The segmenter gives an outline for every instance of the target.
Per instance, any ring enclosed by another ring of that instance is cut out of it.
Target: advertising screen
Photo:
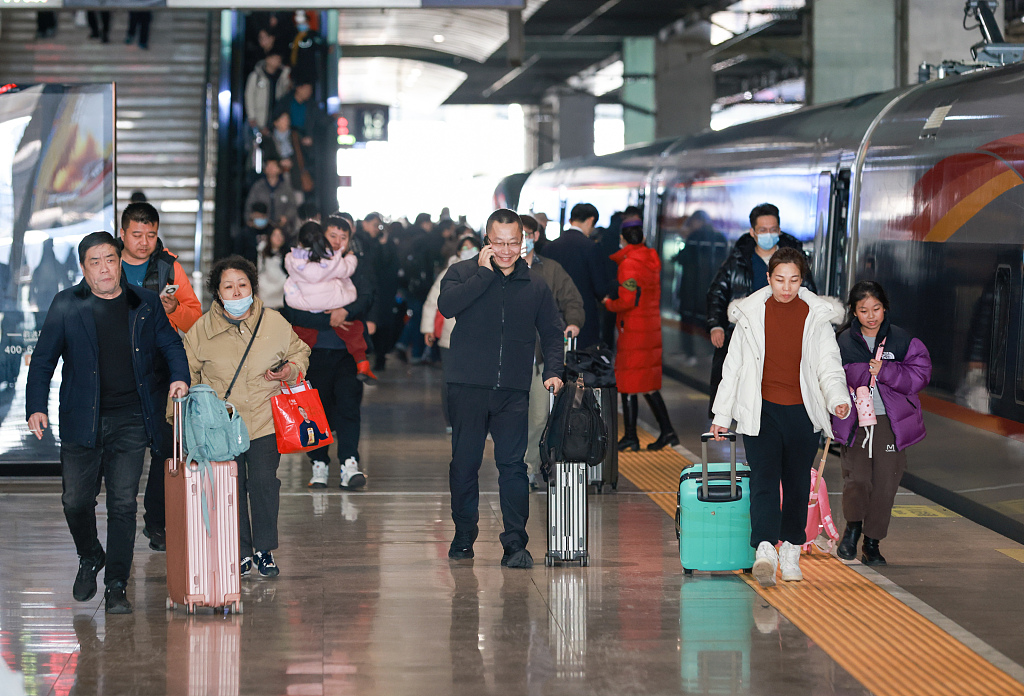
[[[83,236],[102,229],[114,233],[114,85],[52,85],[8,86],[0,96],[0,475],[11,472],[11,466],[59,462],[59,428],[58,399],[61,365],[57,367],[51,384],[48,414],[50,425],[40,441],[26,429],[25,384],[32,353],[51,301],[57,293],[81,281],[76,246]]]

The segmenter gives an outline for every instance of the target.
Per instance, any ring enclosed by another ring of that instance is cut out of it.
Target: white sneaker
[[[319,461],[312,461],[312,476],[309,482],[308,486],[314,488],[326,488],[328,479],[328,466],[325,462]]]
[[[779,551],[782,580],[788,582],[797,582],[802,580],[802,574],[799,563],[801,551],[801,547],[793,545],[788,542],[783,542]]]
[[[755,555],[755,561],[752,570],[752,574],[762,587],[770,587],[776,584],[775,576],[779,565],[779,555],[774,546],[766,541],[762,541],[758,546]]]
[[[364,474],[359,471],[358,464],[355,458],[350,457],[341,465],[341,474],[340,487],[344,489],[354,489],[363,487],[366,483],[366,478]]]

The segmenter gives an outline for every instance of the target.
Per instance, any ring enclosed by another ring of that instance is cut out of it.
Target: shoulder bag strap
[[[883,353],[884,346],[887,336],[879,343],[877,347],[875,356],[874,360],[880,360]],[[870,388],[874,389],[876,385],[876,376],[872,374],[870,381]]]
[[[261,309],[261,312],[249,342],[244,352],[231,382],[224,396],[224,401],[227,401],[232,391],[234,385],[238,377],[255,339],[261,324],[265,309]]]

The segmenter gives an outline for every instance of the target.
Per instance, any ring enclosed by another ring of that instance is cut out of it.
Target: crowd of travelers
[[[133,556],[137,496],[147,448],[151,456],[144,500],[143,531],[154,551],[166,549],[163,464],[171,454],[171,402],[196,385],[207,385],[226,401],[228,394],[249,434],[248,448],[237,457],[241,574],[278,575],[279,452],[270,405],[281,384],[303,376],[317,389],[337,445],[338,486],[350,491],[367,485],[359,454],[362,392],[387,365],[387,356],[408,365],[439,363],[445,376],[441,402],[453,449],[449,472],[454,533],[449,558],[473,558],[479,518],[478,476],[487,437],[493,438],[503,522],[503,566],[532,568],[527,531],[530,491],[539,489],[539,441],[547,414],[548,390],[560,390],[565,342],[575,336],[580,350],[612,343],[625,428],[618,449],[638,451],[638,395],[643,395],[660,430],[648,451],[680,444],[663,397],[659,254],[646,245],[642,215],[633,207],[615,215],[603,229],[595,206],[583,202],[571,208],[567,227],[549,241],[547,217],[495,210],[481,232],[453,219],[446,208],[437,220],[423,212],[408,226],[373,212],[358,220],[341,211],[320,220],[311,207],[296,206],[297,233],[287,231],[292,202],[277,199],[274,159],[265,176],[270,197],[246,204],[252,235],[242,252],[216,261],[206,280],[210,309],[205,312],[181,265],[159,239],[159,213],[141,195],[123,210],[118,237],[100,231],[86,236],[77,249],[83,280],[53,295],[31,363],[25,396],[29,429],[39,438],[46,427],[50,378],[63,357],[60,416],[64,512],[81,561],[72,594],[83,602],[97,594],[96,574],[105,566],[105,609],[113,614],[133,611],[125,593]],[[885,290],[871,280],[857,283],[844,304],[815,294],[806,258],[795,239],[781,232],[779,209],[766,203],[750,212],[750,230],[739,239],[708,290],[709,337],[719,353],[712,375],[711,432],[718,439],[732,427],[743,436],[750,469],[751,546],[757,550],[753,573],[762,585],[771,586],[780,567],[784,581],[799,581],[812,464],[823,432],[842,446],[843,508],[848,525],[837,554],[853,559],[862,534],[864,563],[885,564],[880,551],[909,446],[925,437],[917,394],[931,378],[927,348],[889,320]],[[332,471],[329,448],[309,450],[310,488],[326,488]],[[98,540],[95,509],[100,479],[106,481],[108,525],[106,547]],[[871,386],[873,425],[866,426],[853,395]]]

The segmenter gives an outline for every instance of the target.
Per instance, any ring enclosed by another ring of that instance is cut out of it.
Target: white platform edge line
[[[869,567],[859,563],[851,563],[846,565],[942,629],[995,667],[1019,682],[1024,683],[1024,667],[1018,664],[981,639],[888,578]]]

